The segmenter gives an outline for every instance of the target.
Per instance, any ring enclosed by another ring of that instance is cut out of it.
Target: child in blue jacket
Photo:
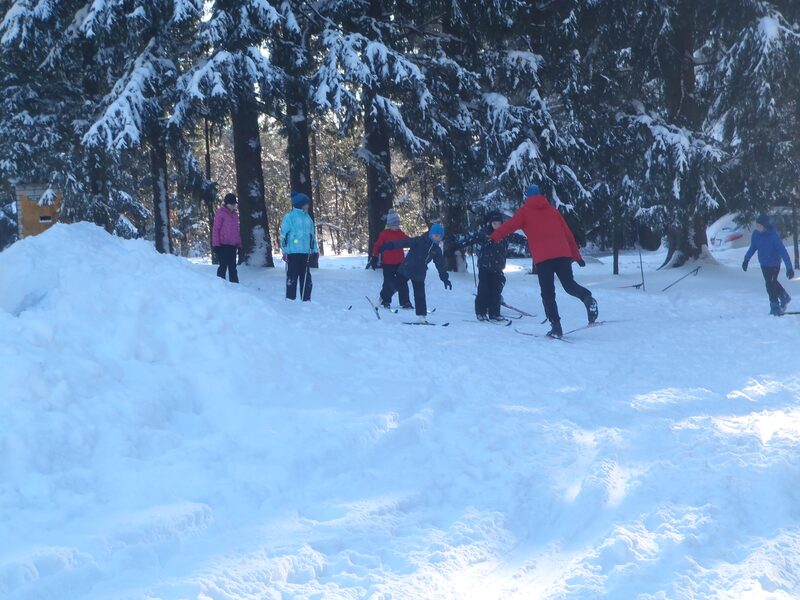
[[[780,316],[784,313],[791,298],[778,281],[778,277],[782,259],[785,264],[787,276],[791,280],[795,275],[789,255],[769,215],[760,215],[756,221],[756,230],[752,233],[751,244],[742,262],[742,270],[747,271],[749,261],[754,253],[758,252],[758,258],[763,274],[770,303],[770,315]]]
[[[284,216],[281,225],[281,243],[283,259],[287,263],[286,278],[286,299],[296,300],[298,283],[300,287],[302,301],[309,301],[311,296],[312,282],[309,267],[311,255],[319,252],[314,223],[309,213],[310,200],[306,194],[294,192],[291,197],[293,209]]]

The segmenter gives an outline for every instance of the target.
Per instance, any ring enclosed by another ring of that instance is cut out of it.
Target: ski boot
[[[400,308],[406,310],[413,310],[414,308],[414,306],[410,303],[405,303],[407,304],[402,304]]]
[[[586,305],[588,323],[591,324],[595,323],[598,317],[599,313],[598,306],[596,300],[590,295],[582,301]]]
[[[787,307],[792,299],[790,295],[784,291],[784,292],[779,299],[779,302],[782,314],[785,313]]]
[[[417,316],[417,323],[422,324],[428,324],[428,322],[426,316],[422,315],[418,315],[420,316]]]
[[[488,320],[493,323],[506,323],[510,320],[506,318],[501,316],[490,316]]]
[[[545,336],[556,339],[562,339],[563,335],[562,329],[560,323],[553,323],[550,330]]]
[[[390,302],[381,302],[381,307],[385,309],[391,309],[391,305]]]
[[[489,319],[486,315],[482,314],[476,314],[476,318],[478,321],[485,322],[489,320]]]
[[[780,305],[780,303],[776,302],[770,302],[770,313],[768,314],[775,316],[780,316],[784,313]]]

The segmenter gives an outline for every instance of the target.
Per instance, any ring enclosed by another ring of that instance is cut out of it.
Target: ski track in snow
[[[662,253],[646,256],[647,292],[619,287],[639,282],[638,255],[622,256],[623,276],[613,277],[606,263],[575,269],[578,282],[592,289],[607,325],[570,334],[571,345],[517,335],[508,327],[476,327],[461,320],[472,316],[473,274],[454,274],[450,293],[431,275],[427,287],[433,320],[451,327],[403,327],[404,311],[377,319],[363,296],[377,297],[381,272],[364,271],[362,258],[322,258],[310,304],[283,301],[283,271],[241,267],[239,287],[217,280],[212,266],[156,254],[149,243],[112,238],[93,225],[59,225],[0,253],[0,516],[0,598],[21,599],[445,599],[786,599],[800,597],[800,532],[797,507],[800,375],[795,356],[800,317],[770,318],[760,273],[739,273],[742,251],[731,250],[663,294],[659,290],[694,267],[656,272]],[[537,279],[524,273],[528,261],[511,260],[504,297],[509,304],[541,315]],[[584,306],[556,288],[565,331],[585,323]],[[528,330],[548,330],[537,317],[518,322]]]

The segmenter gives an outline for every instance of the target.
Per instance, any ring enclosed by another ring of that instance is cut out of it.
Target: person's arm
[[[389,250],[401,248],[409,248],[412,246],[414,238],[408,238],[404,240],[398,240],[384,243],[379,249],[379,252],[383,252]]]
[[[528,241],[526,237],[517,233],[513,233],[508,236],[508,242],[518,244],[527,247],[527,243]]]
[[[374,245],[373,244],[372,256],[376,256],[380,254],[380,249],[386,237],[386,230],[383,230],[379,235]]]
[[[780,236],[777,232],[775,233],[776,243],[781,257],[785,265],[786,269],[787,275],[790,279],[793,277],[794,271],[790,256],[784,245]]]
[[[576,241],[573,234],[560,211],[557,211],[560,218],[562,232],[568,243],[572,259],[576,261],[581,266],[585,265]]]
[[[222,216],[219,211],[216,212],[212,228],[212,247],[219,247],[220,232],[222,225]]]
[[[308,218],[310,222],[311,229],[310,240],[310,249],[312,254],[316,253],[317,254],[319,253],[319,249],[317,241],[316,230],[315,224],[313,220],[309,214]]]
[[[281,248],[284,255],[288,254],[288,239],[290,234],[289,213],[283,217],[281,224]]]
[[[751,236],[751,242],[750,246],[747,251],[743,260],[742,266],[743,270],[747,271],[747,266],[750,260],[756,251],[758,243],[757,240],[756,233],[755,231],[752,238]]]
[[[500,225],[489,237],[497,243],[510,234],[522,228],[524,221],[522,209],[518,209],[515,213],[509,220]]]
[[[484,230],[479,230],[475,232],[462,234],[451,238],[449,246],[452,251],[461,249],[471,245],[476,241],[487,236]]]

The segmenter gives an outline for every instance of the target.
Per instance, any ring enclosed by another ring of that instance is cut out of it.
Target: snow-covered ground
[[[695,266],[655,273],[663,254],[645,255],[646,292],[621,286],[639,282],[638,254],[625,255],[622,276],[613,277],[607,258],[576,270],[577,281],[593,289],[606,325],[573,333],[569,343],[519,335],[511,328],[472,323],[473,274],[456,274],[448,293],[433,274],[427,281],[433,322],[451,322],[448,328],[403,326],[406,314],[373,316],[364,295],[376,296],[381,273],[363,270],[361,258],[323,258],[309,305],[282,300],[284,270],[242,269],[240,287],[216,279],[213,267],[155,253],[150,244],[113,238],[91,225],[57,226],[0,253],[0,597],[15,600],[260,599],[787,599],[800,597],[800,368],[797,363],[798,317],[771,318],[757,262],[745,275],[739,268],[743,250],[731,250],[664,293],[659,290]],[[525,273],[526,261],[511,261],[505,297],[508,303],[541,315],[536,278]],[[582,304],[558,293],[565,330],[586,323]],[[541,316],[514,325],[544,334]]]

